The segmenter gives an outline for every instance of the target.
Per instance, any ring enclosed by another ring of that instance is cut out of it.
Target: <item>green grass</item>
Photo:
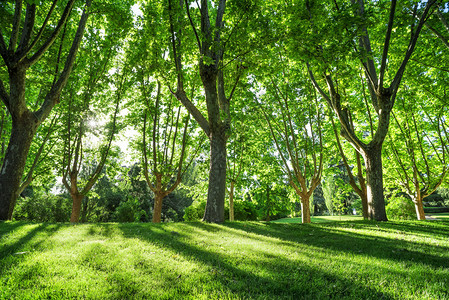
[[[435,213],[431,214],[427,214],[430,215],[435,218],[440,219],[449,219],[449,213]]]
[[[311,219],[312,223],[322,223],[338,221],[351,221],[362,220],[364,219],[360,216],[348,215],[344,215],[340,216],[311,216]],[[271,222],[280,223],[301,223],[302,220],[301,217],[296,217],[292,218],[285,218],[273,221]]]
[[[35,224],[16,222],[0,222],[0,299],[249,299],[449,299],[449,221],[423,222],[413,221],[376,223],[366,221],[336,222],[305,224],[290,224],[247,222],[226,223],[222,225],[199,223],[138,224],[88,224],[75,226],[68,224]]]

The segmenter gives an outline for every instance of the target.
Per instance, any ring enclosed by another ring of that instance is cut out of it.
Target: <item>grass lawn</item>
[[[119,224],[86,224],[82,225],[10,222],[0,223],[0,299],[249,299],[449,299],[449,219],[433,221],[375,222],[363,221],[293,224],[250,222],[236,222],[219,225],[200,223],[143,224],[139,223]]]
[[[350,221],[363,220],[363,217],[355,215],[344,215],[340,216],[311,216],[311,222],[314,223],[323,223],[337,221]],[[293,218],[285,218],[273,221],[271,222],[280,223],[301,223],[301,217],[295,217]]]
[[[428,214],[435,218],[440,219],[449,219],[449,213],[435,213],[431,214]]]

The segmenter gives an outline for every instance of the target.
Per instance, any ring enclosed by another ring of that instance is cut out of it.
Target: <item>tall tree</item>
[[[208,0],[201,0],[200,3],[180,0],[177,4],[169,0],[168,5],[172,55],[176,70],[177,86],[172,92],[176,97],[186,108],[202,129],[210,141],[210,163],[208,193],[206,208],[203,220],[209,222],[220,223],[224,221],[224,204],[226,185],[226,146],[231,126],[230,117],[230,105],[238,82],[243,70],[240,63],[232,63],[236,58],[241,56],[245,53],[236,53],[234,48],[242,48],[242,46],[235,42],[235,36],[242,39],[241,32],[242,20],[246,20],[252,6],[250,2],[243,3],[239,8],[232,7],[234,14],[229,15],[235,23],[226,25],[224,19],[227,0],[219,0],[214,6]],[[194,55],[198,60],[198,69],[204,90],[207,113],[206,117],[198,106],[187,95],[184,89],[185,81],[187,77],[183,70],[183,50],[187,49],[185,34],[188,28],[184,26],[185,22],[190,23],[190,29],[193,33],[197,49]],[[233,65],[238,66],[236,71],[229,69]],[[225,75],[234,76],[232,80],[226,79]],[[197,14],[200,18],[198,27]],[[188,21],[183,20],[186,14]]]
[[[271,110],[268,115],[267,109],[261,104],[262,111],[267,121],[273,139],[282,162],[283,169],[288,178],[291,185],[301,200],[301,215],[303,223],[310,223],[310,198],[315,189],[319,185],[323,168],[324,151],[321,128],[322,116],[317,98],[312,86],[303,81],[295,81],[293,68],[289,70],[283,70],[280,77],[284,81],[278,83],[279,79],[271,78],[271,84],[266,87],[267,93],[265,99],[270,96],[275,99],[267,102],[265,106],[270,102]],[[295,89],[290,85],[295,83]]]
[[[8,78],[9,92],[1,79],[0,82],[0,97],[12,118],[12,127],[8,145],[0,172],[0,220],[6,220],[11,215],[19,191],[28,153],[34,136],[38,128],[48,116],[54,106],[58,103],[61,92],[66,84],[72,69],[79,46],[81,42],[88,17],[91,0],[86,0],[76,32],[72,39],[72,44],[67,53],[64,67],[59,71],[59,60],[63,58],[63,53],[59,52],[57,56],[57,65],[53,82],[43,96],[44,100],[37,110],[30,110],[28,104],[31,99],[27,99],[27,71],[39,72],[31,67],[39,62],[50,47],[54,44],[61,32],[65,30],[70,15],[75,15],[77,11],[71,12],[76,0],[69,0],[64,7],[59,7],[57,0],[40,4],[43,10],[48,8],[47,13],[42,15],[42,23],[40,27],[35,27],[37,8],[36,1],[26,1],[26,11],[24,16],[23,11],[24,4],[22,0],[16,0],[13,17],[11,19],[11,29],[0,28],[0,54],[8,71]],[[9,32],[9,45],[3,37]],[[54,16],[60,8],[62,8],[57,17]],[[63,34],[62,42],[69,34]]]
[[[378,53],[372,48],[373,40],[372,35],[368,30],[369,18],[363,0],[353,0],[355,29],[346,23],[340,24],[342,33],[347,33],[349,37],[343,44],[347,44],[349,48],[353,49],[354,56],[359,58],[365,74],[371,101],[371,105],[377,118],[377,127],[371,140],[367,142],[357,135],[351,123],[351,111],[348,104],[349,99],[344,97],[339,91],[339,79],[331,63],[326,63],[320,72],[326,85],[326,91],[322,88],[315,76],[310,62],[307,63],[311,79],[315,87],[335,113],[342,127],[341,133],[364,158],[366,173],[368,212],[369,219],[381,221],[387,220],[383,187],[382,154],[382,145],[387,135],[390,121],[390,116],[405,69],[414,51],[420,33],[426,19],[436,1],[429,1],[423,6],[421,15],[416,23],[415,18],[411,18],[407,27],[411,33],[407,45],[400,39],[403,35],[394,41],[407,47],[401,60],[389,58],[393,30],[398,31],[395,22],[397,1],[391,1],[388,11],[387,26],[382,49]],[[316,12],[307,2],[306,7],[314,34],[321,34],[320,30],[330,30],[327,26],[319,27],[315,21],[317,17]],[[315,44],[315,49],[318,49],[318,56],[323,57],[324,55],[326,41],[322,40]],[[411,9],[416,13],[420,4],[416,3],[412,8],[403,5],[402,9]],[[345,13],[334,1],[334,10],[339,13]],[[358,45],[352,42],[352,37],[357,37]],[[350,14],[346,11],[345,18],[351,18]],[[387,79],[391,81],[390,86],[385,85]],[[376,69],[376,62],[380,63]]]
[[[391,177],[390,182],[398,183],[401,188],[411,199],[415,206],[416,215],[418,220],[425,220],[424,206],[423,203],[424,198],[432,194],[442,183],[445,177],[449,167],[447,159],[448,144],[447,127],[442,112],[438,112],[436,116],[431,116],[428,108],[424,108],[418,113],[416,105],[417,101],[413,101],[407,104],[401,96],[400,107],[401,117],[393,113],[394,120],[393,127],[397,130],[390,133],[388,146],[386,149],[392,164],[389,169],[393,167],[394,172],[389,172]],[[410,93],[407,93],[408,98],[414,97]],[[420,95],[428,100],[424,95]]]
[[[151,92],[148,87],[149,82],[149,78],[146,78],[146,82],[142,80],[141,88],[143,97],[145,98],[146,108],[144,113],[143,130],[142,134],[143,138],[142,153],[143,151],[143,171],[148,185],[155,195],[152,221],[155,223],[160,223],[162,210],[163,199],[174,191],[182,180],[182,177],[187,170],[195,155],[188,156],[188,137],[191,133],[188,127],[190,118],[181,114],[181,105],[177,109],[174,103],[172,97],[165,97],[161,91],[161,84],[157,81],[157,90],[154,102],[149,99]],[[147,144],[147,133],[149,136],[149,141]]]

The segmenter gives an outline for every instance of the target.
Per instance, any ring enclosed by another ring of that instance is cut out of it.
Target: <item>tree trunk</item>
[[[414,199],[415,211],[416,211],[417,219],[420,220],[426,220],[423,205],[423,201],[422,197],[417,197],[417,199]]]
[[[154,206],[152,222],[155,223],[160,223],[161,221],[162,206],[164,195],[157,193],[155,193]]]
[[[234,198],[233,200],[234,194],[234,183],[235,182],[231,181],[230,185],[229,202],[229,219],[230,221],[234,221]]]
[[[364,219],[368,219],[369,218],[368,209],[368,202],[366,192],[366,190],[364,194],[363,192],[360,196],[362,203],[362,215]]]
[[[19,193],[18,193],[25,167],[28,154],[32,141],[37,129],[37,123],[32,113],[25,111],[20,118],[13,118],[11,134],[0,174],[0,220],[9,220],[11,219],[15,204]]]
[[[225,131],[219,128],[218,132],[212,131],[210,139],[210,149],[211,153],[210,158],[210,164],[209,181],[207,201],[203,221],[215,223],[222,223],[224,220],[224,204],[226,185],[226,138]]]
[[[72,211],[70,221],[72,223],[78,223],[79,221],[82,203],[82,201],[84,197],[85,196],[78,192],[74,192],[76,193],[71,193],[72,200],[73,202],[72,207]]]
[[[311,223],[310,208],[310,206],[309,197],[303,197],[301,200],[301,213],[302,223]]]
[[[386,215],[385,206],[385,202],[383,190],[383,181],[382,158],[381,156],[382,148],[381,144],[370,148],[364,152],[364,157],[366,169],[367,198],[368,208],[368,220],[384,221],[388,220]]]
[[[266,221],[269,222],[270,220],[270,210],[271,206],[270,195],[270,187],[267,183],[267,196],[266,207],[267,205]]]

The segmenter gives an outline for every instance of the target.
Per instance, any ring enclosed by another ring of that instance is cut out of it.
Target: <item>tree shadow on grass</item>
[[[197,263],[210,269],[209,278],[216,282],[214,286],[238,298],[254,298],[277,299],[283,298],[294,299],[340,299],[345,298],[382,299],[390,299],[392,296],[348,279],[339,277],[324,271],[311,267],[299,260],[291,260],[285,257],[272,257],[260,248],[254,257],[239,262],[234,259],[232,253],[220,252],[213,250],[208,250],[204,245],[192,243],[192,238],[189,233],[196,228],[209,232],[217,232],[226,226],[220,227],[209,224],[199,223],[184,223],[185,232],[175,232],[165,229],[163,225],[136,224],[132,229],[126,226],[118,225],[122,229],[124,237],[141,239],[141,240],[175,252],[186,259]],[[204,282],[205,289],[210,288],[209,282]],[[176,277],[171,279],[171,284],[176,284]]]
[[[260,235],[272,237],[288,242],[299,243],[312,246],[359,255],[367,255],[381,259],[386,259],[396,261],[419,263],[430,266],[433,268],[449,267],[449,260],[447,255],[449,252],[449,247],[439,245],[435,246],[409,241],[378,236],[367,235],[360,233],[341,230],[341,223],[337,224],[330,223],[317,225],[313,224],[270,224],[266,223],[262,225],[255,223],[242,223],[235,222],[231,223],[226,223],[222,226]],[[391,224],[386,225],[382,224],[367,222],[357,225],[353,225],[359,228],[364,228],[382,231],[382,227],[399,229],[405,232],[410,232],[410,228],[404,224],[395,225]],[[414,232],[424,232],[429,233],[433,231],[419,229],[415,230],[417,227],[412,226]],[[348,223],[347,226],[351,228],[352,224]],[[449,228],[447,235],[449,237]]]
[[[9,256],[19,252],[23,252],[25,246],[33,241],[34,238],[39,234],[45,233],[47,238],[56,232],[57,232],[62,225],[58,224],[41,223],[39,224],[35,224],[36,226],[30,230],[25,233],[13,243],[9,244],[4,244],[0,245],[0,261],[4,259]],[[4,223],[0,225],[0,231],[2,234],[2,241],[5,236],[13,233],[14,231],[23,227],[33,225],[32,223],[16,222],[12,222],[10,223]],[[45,241],[44,237],[40,237],[38,241],[32,243],[33,248],[37,248]]]

